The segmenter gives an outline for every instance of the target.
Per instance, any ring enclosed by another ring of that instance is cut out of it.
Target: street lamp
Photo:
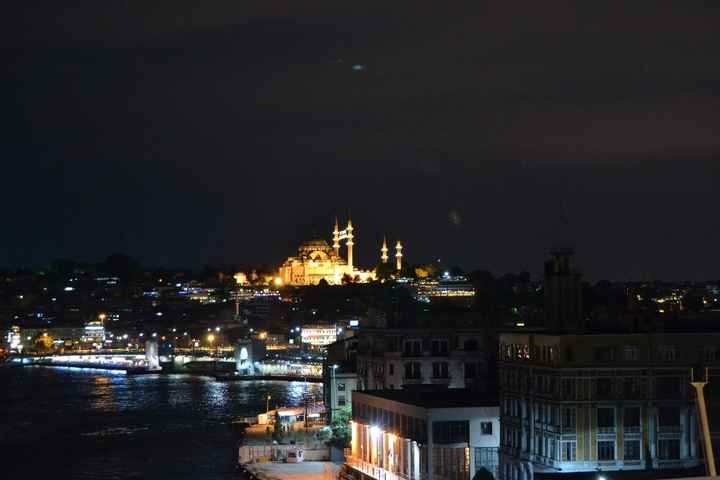
[[[335,389],[335,371],[338,367],[338,364],[333,364],[331,368],[331,385],[329,398],[330,402],[330,418],[331,420],[334,408],[334,398],[336,390]]]
[[[269,413],[269,401],[271,398],[271,396],[268,392],[266,399],[266,417]]]
[[[212,348],[215,337],[213,334],[208,334],[207,337],[208,342],[210,343],[210,353],[212,357]],[[215,357],[213,360],[213,370],[216,370],[217,368],[216,362],[217,360]]]

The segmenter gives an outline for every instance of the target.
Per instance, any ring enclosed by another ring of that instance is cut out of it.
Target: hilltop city
[[[336,219],[330,238],[302,241],[296,253],[274,267],[222,268],[208,266],[199,270],[147,269],[127,255],[115,254],[95,264],[60,259],[41,269],[5,271],[0,275],[0,324],[4,332],[1,354],[9,361],[99,365],[109,368],[149,368],[179,372],[211,372],[221,378],[247,375],[259,378],[315,378],[324,383],[322,417],[328,424],[345,424],[346,432],[334,442],[345,450],[340,478],[430,478],[464,479],[479,478],[598,478],[624,471],[624,478],[665,478],[689,472],[703,473],[714,460],[706,445],[720,445],[720,394],[711,379],[720,369],[720,282],[586,282],[574,262],[574,249],[566,245],[549,247],[541,279],[522,271],[500,275],[433,262],[413,262],[399,240],[378,239],[377,261],[363,269],[356,264],[352,221],[341,230]]]

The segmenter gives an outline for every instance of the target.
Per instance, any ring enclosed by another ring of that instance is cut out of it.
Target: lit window
[[[480,427],[481,425],[481,434],[484,435],[492,435],[493,430],[492,429],[492,422],[481,422]]]

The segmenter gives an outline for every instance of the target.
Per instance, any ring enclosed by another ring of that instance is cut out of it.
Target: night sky
[[[574,242],[579,263],[587,279],[720,279],[720,8],[712,1],[553,2],[525,1],[200,1],[194,0],[59,1],[15,0],[0,22],[3,61],[2,210],[0,265],[40,265],[58,256],[94,261],[122,251],[149,265],[184,266],[277,263],[294,252],[300,240],[329,233],[335,216],[353,215],[358,263],[368,268],[376,263],[382,235],[403,241],[408,262],[434,260],[501,273],[525,269],[538,274],[551,244]]]

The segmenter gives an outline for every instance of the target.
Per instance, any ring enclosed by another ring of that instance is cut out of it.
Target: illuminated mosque
[[[343,277],[348,276],[354,281],[367,282],[376,278],[375,270],[362,270],[356,269],[353,260],[353,253],[354,239],[352,221],[348,220],[346,228],[340,231],[336,218],[333,234],[333,242],[332,247],[322,238],[301,242],[296,256],[289,257],[279,268],[279,276],[284,285],[315,285],[324,280],[331,285],[338,285],[342,283]],[[396,267],[399,272],[402,266],[402,244],[398,241],[396,245]],[[381,251],[381,261],[387,264],[388,256],[387,243],[384,239]],[[340,255],[341,240],[345,240],[347,252],[347,260]]]

